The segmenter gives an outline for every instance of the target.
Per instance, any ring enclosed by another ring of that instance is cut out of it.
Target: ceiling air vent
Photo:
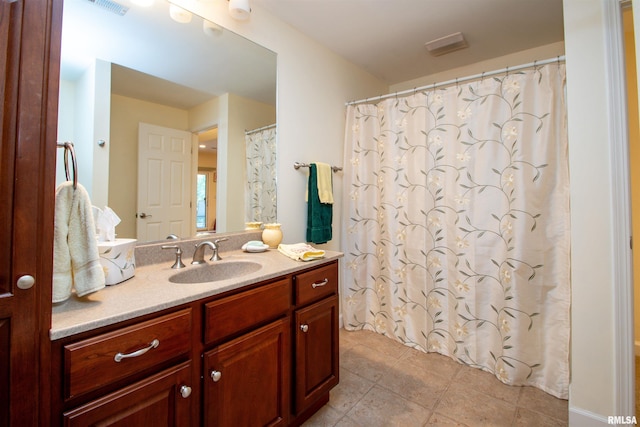
[[[438,56],[442,55],[461,49],[468,47],[468,45],[463,35],[460,31],[431,41],[426,43],[425,46],[429,53],[433,56]]]
[[[129,9],[129,7],[120,4],[112,0],[87,0],[90,2],[104,9],[121,16],[125,15]]]

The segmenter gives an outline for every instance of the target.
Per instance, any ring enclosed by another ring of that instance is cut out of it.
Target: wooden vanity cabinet
[[[204,425],[224,427],[247,426],[285,426],[289,424],[290,354],[290,326],[289,317],[285,317],[223,344],[204,354],[204,378],[203,393]]]
[[[294,381],[294,413],[297,417],[297,424],[304,421],[329,400],[329,392],[339,381],[339,324],[338,301],[338,266],[337,261],[318,268],[297,274],[293,277],[295,293],[296,308],[293,314],[294,322],[294,364],[295,368]]]
[[[191,414],[193,401],[191,387],[187,386],[191,379],[191,366],[188,362],[166,370],[112,393],[69,411],[63,413],[64,425],[71,427],[96,426],[193,426]]]
[[[192,361],[193,311],[190,306],[182,309],[104,331],[98,331],[93,335],[65,339],[53,344],[53,365],[61,367],[60,377],[53,380],[60,385],[54,395],[52,425],[79,426],[97,425],[106,426],[193,426],[198,404],[198,387],[194,383]]]
[[[291,356],[290,313],[292,305],[291,279],[287,276],[251,289],[205,303],[203,340],[205,345],[203,375],[203,424],[209,426],[285,426],[289,424]]]
[[[300,425],[328,401],[330,391],[338,382],[338,262],[324,264],[164,311],[53,342],[52,366],[60,368],[53,380],[52,425],[81,426],[94,425],[117,426],[277,426]]]

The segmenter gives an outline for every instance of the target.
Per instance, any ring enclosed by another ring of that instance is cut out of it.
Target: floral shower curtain
[[[418,92],[410,96],[348,107],[345,149],[345,192],[346,226],[345,282],[343,290],[343,316],[346,329],[370,329],[424,351],[443,353],[463,363],[494,373],[504,384],[532,385],[563,399],[568,397],[569,376],[570,236],[564,64],[551,65],[434,90]]]
[[[276,130],[275,125],[265,129],[247,133],[245,137],[246,147],[246,164],[247,176],[245,196],[245,221],[271,223],[276,222]]]

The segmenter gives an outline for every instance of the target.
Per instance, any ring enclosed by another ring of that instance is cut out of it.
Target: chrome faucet
[[[212,242],[210,241],[204,241],[199,243],[195,245],[195,250],[191,264],[201,264],[205,263],[204,256],[205,247],[209,247],[212,249],[213,253],[209,260],[212,261],[222,260],[218,253],[218,246],[219,242],[229,240],[226,238],[220,238],[222,239],[217,239]]]

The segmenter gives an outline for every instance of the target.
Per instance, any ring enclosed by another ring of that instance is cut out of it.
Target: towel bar
[[[306,163],[295,162],[294,165],[294,167],[296,170],[302,167],[305,168],[309,167],[310,165]],[[341,170],[344,168],[336,166],[335,166],[331,166],[333,172],[343,171]]]
[[[65,173],[67,181],[71,181],[69,169],[68,158],[67,154],[70,152],[71,154],[72,165],[73,177],[73,186],[76,190],[78,181],[77,164],[74,146],[73,142],[65,142],[63,143],[57,143],[57,147],[64,148],[64,161]]]

